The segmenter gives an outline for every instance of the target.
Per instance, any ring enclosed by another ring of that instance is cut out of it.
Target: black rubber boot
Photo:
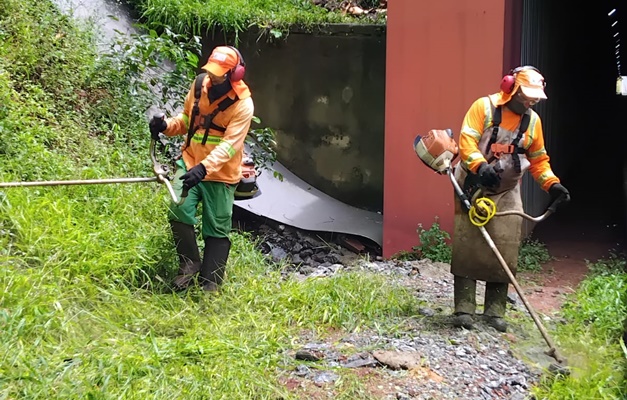
[[[474,328],[474,320],[472,316],[472,315],[465,313],[461,312],[455,314],[452,322],[455,327],[462,327],[470,330]]]
[[[504,319],[504,316],[506,311],[508,288],[508,283],[490,282],[486,282],[485,300],[484,309],[484,317],[487,324],[500,332],[507,332],[508,325]]]
[[[205,291],[216,292],[224,280],[225,270],[230,250],[231,243],[229,238],[219,238],[209,237],[205,239],[205,246],[204,253],[200,275],[201,275],[201,282]]]
[[[474,315],[476,308],[476,280],[474,280],[455,275],[454,278],[454,313],[458,314],[462,313],[467,314]]]
[[[194,277],[201,270],[201,263],[200,256],[197,244],[194,226],[175,221],[170,221],[170,225],[172,230],[174,241],[179,259],[179,271],[172,284],[176,290],[183,290],[187,288]]]
[[[502,332],[506,332],[508,327],[507,323],[502,317],[498,317],[484,316],[488,325],[496,329],[497,331]]]

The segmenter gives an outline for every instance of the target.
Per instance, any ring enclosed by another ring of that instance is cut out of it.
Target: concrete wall
[[[457,140],[465,112],[476,98],[498,91],[504,62],[505,1],[499,0],[446,0],[432,1],[410,0],[396,0],[388,2],[386,92],[384,209],[383,256],[388,257],[402,250],[409,250],[420,242],[416,232],[419,222],[427,229],[438,216],[441,228],[451,233],[453,229],[453,188],[447,177],[435,174],[418,159],[412,148],[414,136],[427,133],[431,129],[453,128]]]
[[[251,86],[257,114],[263,125],[277,130],[279,161],[306,182],[329,195],[356,207],[377,211],[383,209],[383,163],[386,47],[384,26],[368,26],[334,25],[324,31],[309,33],[296,30],[284,38],[268,41],[268,36],[260,36],[259,31],[253,30],[240,34],[238,46],[247,64],[246,82]],[[203,41],[203,55],[201,62],[205,61],[214,46],[225,43],[235,44],[233,37],[220,32],[207,34]]]

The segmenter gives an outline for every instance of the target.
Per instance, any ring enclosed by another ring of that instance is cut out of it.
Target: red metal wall
[[[447,177],[435,174],[420,161],[413,151],[413,140],[417,134],[424,134],[431,129],[453,128],[457,139],[463,117],[467,109],[476,98],[497,91],[503,71],[505,4],[504,0],[393,0],[388,3],[386,58],[386,85],[384,175],[383,256],[389,257],[402,250],[409,250],[420,242],[416,230],[419,223],[428,229],[437,215],[442,228],[453,235],[453,188]]]

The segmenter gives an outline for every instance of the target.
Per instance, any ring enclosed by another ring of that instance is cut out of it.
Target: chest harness
[[[202,91],[202,86],[206,73],[201,73],[195,78],[194,89],[194,97],[195,99],[188,129],[187,140],[187,146],[189,146],[193,136],[198,129],[202,127],[205,131],[202,141],[202,145],[205,145],[209,135],[209,130],[212,129],[224,133],[227,129],[214,124],[213,120],[218,113],[225,110],[232,105],[239,99],[237,95],[232,100],[228,95],[228,93],[217,99],[217,106],[210,114],[200,115],[199,102]],[[196,122],[198,117],[198,124]]]
[[[486,156],[491,150],[492,156],[487,161],[489,165],[494,159],[498,159],[504,154],[512,154],[514,155],[525,154],[526,150],[525,148],[518,146],[524,134],[529,127],[530,119],[531,119],[529,110],[522,116],[517,135],[510,144],[500,143],[496,143],[497,138],[502,117],[502,106],[497,106],[493,113],[492,124],[492,131],[491,136],[486,146],[485,151]],[[516,173],[520,173],[521,169],[520,158],[517,156],[513,156],[512,159]]]

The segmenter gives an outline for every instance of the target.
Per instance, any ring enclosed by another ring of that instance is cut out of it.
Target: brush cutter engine
[[[451,167],[451,163],[457,156],[459,151],[458,146],[453,137],[453,133],[450,128],[445,130],[431,130],[424,136],[418,135],[414,141],[414,149],[418,157],[430,168],[438,173],[443,174]]]

